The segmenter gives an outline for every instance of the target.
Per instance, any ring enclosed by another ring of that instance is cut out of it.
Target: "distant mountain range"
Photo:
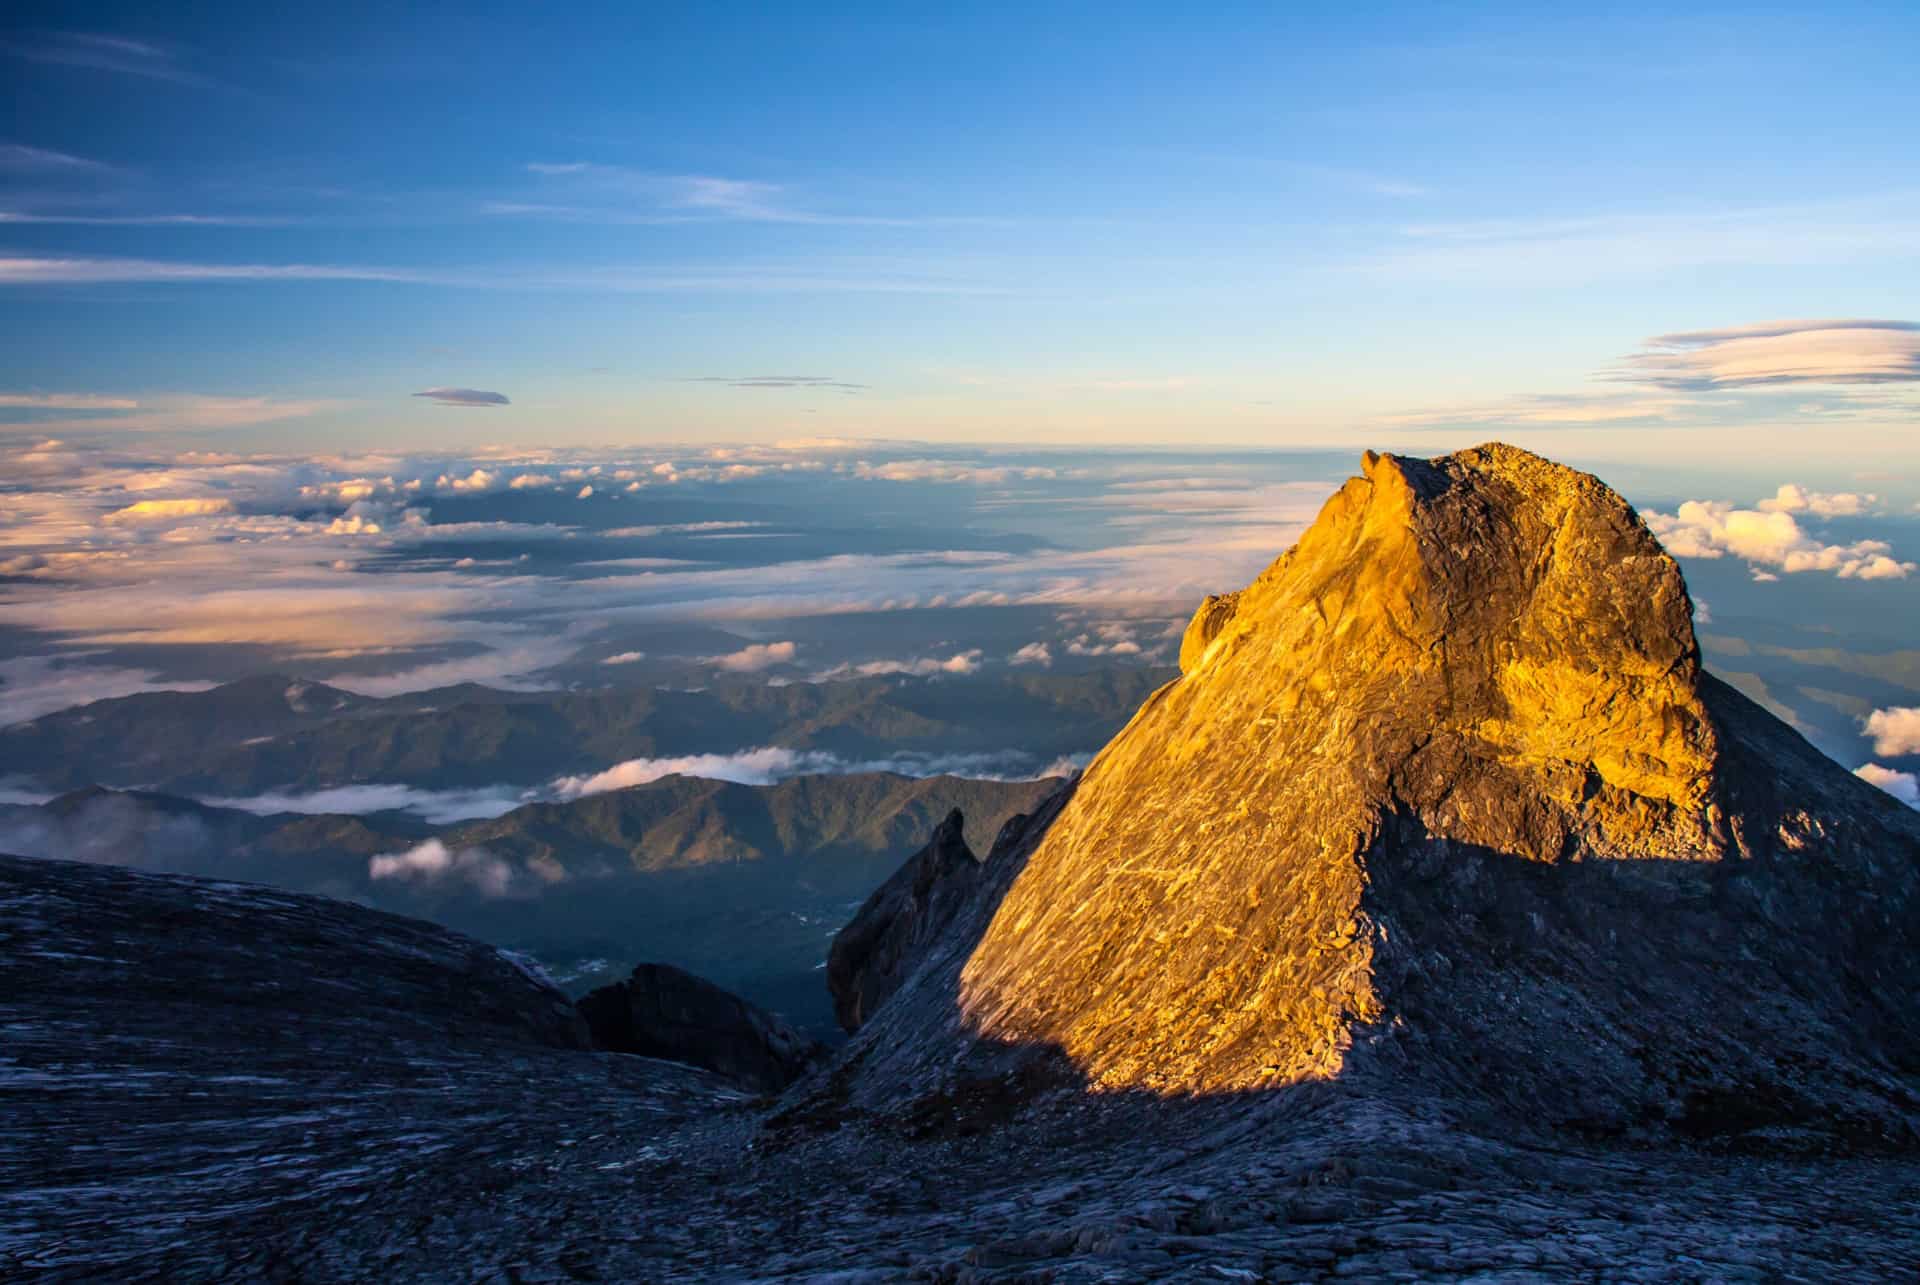
[[[355,816],[252,813],[163,794],[89,787],[39,805],[0,806],[0,851],[272,884],[428,918],[536,956],[576,993],[624,974],[637,961],[666,961],[710,977],[820,1034],[833,1034],[830,1000],[819,971],[830,935],[954,807],[964,811],[969,839],[983,851],[1009,817],[1028,811],[1060,787],[1057,779],[1013,782],[858,773],[795,778],[765,787],[677,776],[564,803],[528,805],[494,819],[435,828],[401,811]]]
[[[98,701],[0,730],[0,777],[24,777],[52,791],[102,785],[205,796],[240,796],[271,790],[310,790],[365,783],[444,789],[493,785],[530,786],[640,758],[733,753],[760,746],[825,752],[855,762],[883,762],[910,756],[938,766],[968,755],[995,754],[1035,770],[1059,756],[1089,752],[1104,744],[1172,670],[1118,668],[1087,674],[1008,673],[932,679],[895,676],[779,686],[729,679],[704,690],[614,688],[557,692],[506,692],[469,684],[379,699],[283,675],[258,676],[200,692],[158,692]]]

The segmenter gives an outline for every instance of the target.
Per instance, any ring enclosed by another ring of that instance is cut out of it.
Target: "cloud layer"
[[[676,775],[718,780],[749,785],[767,785],[801,775],[883,772],[916,777],[952,775],[981,779],[1027,780],[1070,772],[1079,766],[1078,760],[1058,760],[1036,768],[1032,757],[1020,751],[942,755],[905,753],[882,759],[854,760],[829,752],[764,746],[730,753],[631,759],[595,774],[558,778],[545,789],[548,794],[563,801],[642,785]]]

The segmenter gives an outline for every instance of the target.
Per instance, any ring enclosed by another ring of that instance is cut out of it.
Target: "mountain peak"
[[[1920,827],[1702,669],[1682,574],[1628,504],[1595,477],[1496,443],[1426,461],[1369,453],[1296,544],[1246,587],[1203,603],[1182,642],[1181,677],[1156,692],[1087,769],[1055,817],[998,866],[964,940],[863,1028],[856,1046],[924,1048],[952,1025],[911,1013],[942,988],[976,1049],[1051,1050],[1092,1087],[1171,1093],[1243,1092],[1313,1079],[1424,1075],[1588,1122],[1684,1116],[1688,1094],[1828,1069],[1839,1083],[1886,1055],[1910,982],[1859,993],[1860,976],[1892,977],[1911,928],[1836,931],[1860,906],[1915,907]],[[1773,986],[1762,1018],[1752,997]]]
[[[1114,1083],[1186,1088],[1241,1087],[1335,1069],[1342,1013],[1377,1015],[1360,916],[1366,854],[1389,815],[1411,815],[1432,835],[1537,860],[1723,855],[1708,807],[1716,743],[1701,691],[1690,603],[1678,568],[1627,504],[1596,478],[1499,444],[1425,461],[1370,453],[1293,547],[1239,593],[1201,606],[1183,644],[1183,678],[1161,691],[1092,765],[987,932],[965,973],[965,1005],[987,1031],[1058,1038]],[[1331,974],[1281,970],[1275,947],[1309,953],[1348,939]],[[1182,1022],[1137,1023],[1196,1005],[1208,1015],[1201,1033]],[[1058,987],[1034,988],[1034,967],[1060,974]],[[1272,1001],[1299,1011],[1277,1021]]]

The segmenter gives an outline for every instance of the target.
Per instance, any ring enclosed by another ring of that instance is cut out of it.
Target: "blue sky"
[[[1554,17],[1533,6],[1226,7],[1024,6],[907,14],[892,6],[496,8],[9,6],[0,40],[0,426],[73,437],[145,434],[253,446],[768,440],[797,434],[1056,443],[1447,446],[1499,435],[1560,455],[1745,468],[1837,484],[1864,470],[1914,466],[1920,379],[1920,187],[1911,68],[1920,11],[1886,6],[1621,8]],[[436,387],[498,392],[507,404],[453,405],[414,395]],[[1777,318],[1813,319],[1784,334],[1754,329]]]
[[[540,686],[696,682],[782,647],[781,680],[864,672],[949,675],[1162,660],[1202,593],[1239,586],[1290,542],[1366,446],[1427,455],[1497,437],[1597,470],[1639,506],[1708,606],[1709,661],[1852,767],[1873,759],[1920,799],[1920,652],[1920,163],[1911,63],[1920,17],[1912,4],[1810,8],[1279,7],[801,7],[13,6],[0,26],[0,723],[99,696],[283,670],[389,692],[466,680]]]

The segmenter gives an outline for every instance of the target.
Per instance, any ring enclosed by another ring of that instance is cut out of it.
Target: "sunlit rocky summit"
[[[542,985],[442,935],[405,963],[399,927],[301,909],[330,903],[281,894],[261,911],[325,939],[314,979],[274,973],[272,1058],[250,1052],[220,1006],[264,1003],[257,987],[209,989],[204,1099],[190,1109],[157,1106],[114,1005],[90,1002],[76,1031],[54,956],[79,958],[90,995],[111,989],[117,957],[152,973],[163,939],[89,927],[61,863],[3,863],[10,884],[6,1029],[40,1033],[2,1086],[44,1121],[91,1095],[60,1136],[58,1190],[8,1165],[0,1265],[115,1274],[662,1279],[1103,1280],[1895,1278],[1920,1270],[1920,816],[1854,777],[1702,668],[1681,572],[1626,503],[1592,476],[1495,444],[1427,461],[1370,454],[1298,543],[1246,588],[1206,600],[1185,635],[1180,669],[1078,778],[1003,825],[983,855],[953,813],[841,930],[820,970],[851,1039],[776,1099],[758,1084],[572,1043],[580,1027],[406,1045],[405,1067],[355,1051],[370,1071],[288,1055],[303,1033],[337,1030],[343,977],[362,995],[396,969],[395,1004],[429,993],[438,1015],[554,1013]],[[154,894],[193,953],[166,976],[251,968],[232,886],[173,882]],[[296,1158],[300,1191],[205,1199],[183,1179],[159,1125],[185,1118],[228,1164]],[[134,1183],[148,1200],[138,1237],[84,1236],[59,1192]],[[444,1102],[414,1091],[379,1113],[380,1076],[464,1085]],[[685,1014],[733,1009],[711,997],[671,1008],[676,1046],[707,1046]],[[194,1035],[168,1040],[165,1075],[190,1078]],[[366,1125],[317,1138],[301,1102]],[[621,996],[623,1021],[668,1011],[652,991]],[[106,1135],[132,1127],[156,1139],[146,1163]],[[353,1036],[359,1051],[401,1020],[388,1012]],[[101,1051],[63,1061],[67,1038]]]
[[[1179,679],[1157,692],[1093,764],[1056,815],[1002,852],[974,917],[867,1035],[861,1089],[876,1105],[923,1079],[943,1041],[985,1066],[1046,1055],[1095,1089],[1177,1094],[1249,1093],[1315,1080],[1458,1100],[1584,1131],[1817,1134],[1911,1144],[1920,992],[1920,819],[1820,755],[1784,725],[1702,670],[1682,575],[1630,507],[1596,478],[1496,444],[1428,461],[1370,454],[1298,543],[1245,589],[1207,600],[1185,634]]]

